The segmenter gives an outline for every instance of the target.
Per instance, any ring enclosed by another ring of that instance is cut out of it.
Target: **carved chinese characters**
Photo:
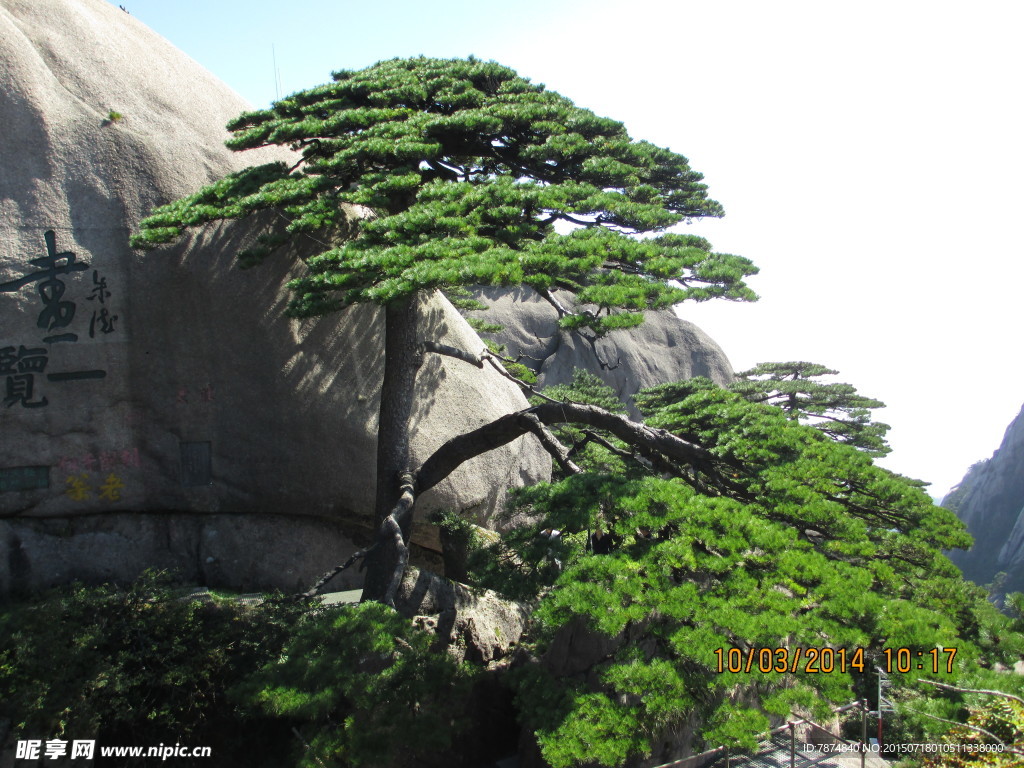
[[[77,313],[77,305],[72,297],[82,288],[76,274],[88,270],[90,265],[77,259],[76,253],[69,251],[58,252],[55,231],[49,230],[44,233],[46,255],[28,260],[26,274],[0,284],[0,293],[16,293],[33,284],[42,305],[35,323],[41,338],[26,339],[32,346],[22,343],[0,347],[0,377],[4,379],[2,405],[8,409],[17,406],[30,409],[44,408],[50,402],[48,394],[40,394],[42,381],[60,385],[84,380],[105,378],[108,373],[104,369],[81,370],[55,370],[51,363],[51,348],[59,344],[78,344],[79,336],[73,323]],[[92,293],[84,298],[97,304],[89,323],[89,337],[113,333],[118,319],[105,305],[112,294],[98,270],[93,270]],[[56,367],[60,366],[60,354],[56,352]]]

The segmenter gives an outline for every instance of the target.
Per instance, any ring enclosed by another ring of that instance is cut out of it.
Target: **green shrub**
[[[16,739],[95,739],[99,745],[156,745],[161,743],[211,747],[220,765],[277,765],[273,751],[292,738],[289,729],[249,713],[228,699],[226,691],[259,666],[278,656],[292,625],[309,610],[308,605],[269,599],[258,606],[244,607],[232,602],[206,603],[178,598],[166,575],[149,573],[129,588],[72,586],[53,591],[35,602],[9,605],[0,610],[0,720],[10,719]]]
[[[447,653],[430,650],[431,638],[394,611],[376,602],[325,611],[305,618],[281,653],[235,691],[237,698],[270,714],[302,722],[299,728],[306,748],[297,764],[303,768],[329,768],[343,766],[429,765],[429,757],[448,750],[459,724],[453,717],[467,697],[471,678],[468,667],[455,662]]]
[[[129,588],[70,586],[29,601],[0,608],[0,721],[11,720],[14,739],[96,740],[98,746],[175,744],[210,747],[217,766],[382,766],[410,760],[415,765],[428,765],[421,759],[450,747],[455,722],[451,715],[467,697],[471,675],[445,653],[430,650],[430,638],[392,610],[376,603],[327,609],[318,602],[269,597],[256,606],[244,606],[229,599],[204,602],[182,598],[166,575],[149,573]],[[194,765],[208,767],[211,759],[196,758]],[[193,764],[176,758],[176,766]]]

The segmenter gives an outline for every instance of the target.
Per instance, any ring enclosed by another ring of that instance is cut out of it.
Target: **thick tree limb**
[[[411,468],[410,437],[416,375],[422,360],[422,347],[419,342],[418,324],[420,319],[419,306],[423,295],[417,293],[385,306],[384,374],[381,386],[378,425],[376,467],[376,488],[373,515],[374,525],[379,527],[401,503],[403,478]],[[389,542],[385,543],[366,560],[366,573],[364,581],[364,599],[382,600],[391,580],[391,572],[396,554]],[[409,522],[403,521],[403,528],[408,534]]]
[[[531,414],[544,424],[577,423],[608,431],[631,445],[636,445],[643,455],[662,456],[661,467],[670,466],[678,476],[681,466],[694,465],[711,468],[716,460],[708,451],[665,430],[651,428],[595,406],[566,402],[547,402],[526,410],[506,415],[477,429],[449,440],[424,462],[415,474],[417,496],[443,480],[464,462],[506,444],[535,429],[534,422],[525,415]],[[680,465],[672,466],[669,461]]]
[[[484,362],[484,355],[471,353],[458,348],[433,341],[424,341],[422,344],[425,351],[431,352],[459,359],[471,364],[482,369]]]
[[[542,404],[532,409],[538,418],[546,424],[572,423],[583,424],[609,432],[631,445],[656,451],[668,459],[683,464],[710,464],[716,460],[709,451],[683,439],[664,429],[656,429],[593,405],[563,402]]]
[[[538,438],[542,445],[555,459],[563,471],[569,474],[580,474],[583,470],[569,458],[569,451],[564,447],[544,424],[534,415],[534,414],[526,412],[522,416],[530,426],[530,431]]]
[[[522,412],[516,412],[502,417],[473,431],[451,438],[432,454],[415,473],[416,483],[416,496],[420,495],[442,481],[463,463],[473,458],[505,445],[530,431],[528,423],[521,419]]]

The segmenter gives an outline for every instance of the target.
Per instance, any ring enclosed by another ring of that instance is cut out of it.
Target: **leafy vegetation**
[[[949,719],[944,724],[947,730],[933,743],[958,747],[928,754],[923,764],[928,768],[966,768],[970,766],[1003,766],[1020,765],[1024,756],[1024,700],[1020,696],[1001,692],[976,690],[972,692],[961,691],[960,712],[962,723],[949,728]]]
[[[239,255],[247,263],[263,259],[295,234],[322,232],[347,225],[345,204],[370,207],[378,215],[360,224],[354,236],[309,258],[310,276],[296,280],[293,313],[307,316],[361,301],[388,304],[419,290],[481,284],[524,283],[543,291],[553,287],[581,288],[580,300],[605,310],[622,306],[634,314],[625,320],[602,313],[566,317],[566,326],[586,325],[605,330],[637,324],[640,309],[720,296],[736,299],[754,298],[741,279],[754,271],[747,259],[712,253],[703,239],[671,234],[648,240],[631,239],[630,233],[659,231],[686,218],[722,214],[684,157],[629,137],[621,123],[597,115],[491,61],[418,59],[384,61],[363,70],[335,72],[334,82],[288,96],[268,109],[244,114],[229,124],[231,150],[284,144],[302,153],[293,168],[278,162],[241,171],[191,196],[158,209],[142,223],[132,243],[144,248],[176,239],[184,228],[214,220],[239,218],[267,208],[281,209],[289,224],[280,237],[265,237],[259,249]],[[571,234],[559,236],[551,227],[558,220],[583,225]],[[607,262],[620,262],[629,269],[598,270]]]
[[[729,388],[751,401],[774,405],[782,409],[790,419],[813,425],[835,440],[857,447],[876,457],[886,455],[890,450],[884,438],[890,426],[871,420],[871,410],[885,407],[882,402],[859,394],[853,386],[845,383],[827,383],[820,381],[820,377],[836,375],[837,371],[818,364],[806,362],[786,362],[782,363],[762,363],[749,370],[737,374],[737,381]]]
[[[921,742],[944,738],[951,721],[989,722],[1002,711],[972,713],[961,694],[928,686],[921,677],[972,687],[1005,688],[1007,681],[992,665],[1011,663],[1024,652],[1020,618],[1004,616],[985,600],[985,590],[962,581],[941,550],[968,543],[961,525],[912,483],[873,465],[870,455],[792,419],[779,408],[751,402],[702,379],[642,391],[635,399],[655,435],[679,435],[701,459],[684,463],[640,449],[601,426],[558,431],[582,466],[550,483],[516,490],[512,512],[535,520],[496,539],[475,537],[466,521],[449,514],[442,524],[470,548],[468,579],[536,605],[526,655],[508,676],[524,726],[534,733],[544,759],[556,768],[590,764],[616,766],[652,752],[687,724],[697,725],[698,747],[752,747],[756,735],[793,710],[824,717],[830,705],[870,694],[883,648],[957,647],[953,671],[893,673],[898,718],[887,726],[887,738]],[[453,660],[393,610],[377,603],[330,611],[272,600],[252,609],[181,601],[165,583],[151,578],[128,590],[74,588],[36,604],[9,608],[0,621],[0,717],[14,717],[18,733],[89,734],[127,744],[192,739],[259,765],[334,766],[428,764],[451,751],[475,672]],[[860,664],[830,673],[762,671],[763,649],[825,647],[863,652]],[[544,390],[568,405],[619,410],[608,387],[581,373],[572,385]],[[724,662],[729,648],[756,659],[749,671]],[[591,542],[598,528],[614,543],[600,554]],[[66,665],[49,664],[54,648],[62,649]],[[557,540],[537,535],[541,528],[562,531]]]
[[[433,765],[431,757],[445,754],[460,723],[454,718],[473,678],[469,669],[430,649],[431,638],[379,603],[325,609],[319,603],[271,597],[252,607],[226,599],[213,603],[184,598],[166,575],[150,573],[128,588],[75,586],[58,590],[31,602],[8,605],[0,614],[0,721],[11,721],[16,738],[96,739],[100,745],[174,743],[210,746],[218,765],[317,768],[350,766]]]
[[[393,764],[429,765],[429,758],[449,750],[457,725],[458,704],[466,697],[472,677],[470,670],[443,653],[431,652],[431,638],[395,612],[378,603],[370,602],[312,616],[299,624],[278,657],[247,678],[236,690],[239,698],[269,714],[301,722],[304,749],[297,764],[302,768],[330,766],[383,766]]]
[[[535,651],[543,661],[520,675],[520,704],[547,760],[552,766],[571,766],[589,760],[601,765],[620,765],[630,756],[648,754],[659,739],[698,714],[702,744],[751,747],[755,734],[769,728],[769,715],[784,716],[795,708],[823,717],[830,703],[844,703],[870,690],[867,673],[883,662],[882,647],[928,650],[938,644],[959,648],[951,680],[977,668],[978,658],[1011,658],[1019,648],[1007,626],[996,619],[981,590],[965,583],[941,551],[970,541],[953,515],[937,506],[916,485],[873,465],[869,455],[792,419],[780,408],[758,404],[703,379],[640,392],[636,399],[649,425],[676,434],[708,451],[704,462],[679,468],[616,455],[618,466],[567,475],[556,482],[516,491],[517,510],[540,517],[531,535],[515,530],[473,557],[480,582],[515,595],[540,594]],[[737,647],[742,653],[825,646],[864,651],[862,667],[829,674],[747,671],[722,671],[719,651]],[[598,649],[586,670],[560,668],[549,653],[584,632]],[[587,531],[604,526],[619,545],[606,555],[586,551]],[[548,543],[535,537],[540,526],[564,531],[557,555],[564,569],[553,568]],[[594,399],[594,383],[581,377],[582,391],[559,390],[568,400]],[[893,678],[909,690],[924,673],[916,670]]]
[[[174,743],[211,746],[215,752],[252,766],[276,765],[281,743],[288,744],[287,729],[264,718],[253,718],[229,700],[227,691],[258,666],[278,656],[292,626],[309,606],[272,599],[247,609],[227,600],[216,604],[183,599],[166,576],[149,573],[129,588],[73,586],[49,593],[36,601],[8,605],[0,610],[0,720],[9,719],[18,738],[95,739],[105,745]]]

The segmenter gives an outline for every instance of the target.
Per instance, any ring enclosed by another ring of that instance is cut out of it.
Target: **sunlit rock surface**
[[[234,268],[231,255],[253,236],[253,224],[209,228],[179,245],[140,255],[128,247],[129,234],[152,207],[187,194],[235,169],[291,155],[233,154],[223,147],[226,122],[249,107],[215,77],[128,14],[101,0],[0,0],[0,286],[0,593],[71,580],[126,579],[148,565],[178,569],[188,578],[237,587],[303,587],[351,553],[364,536],[375,484],[375,436],[382,365],[380,312],[367,306],[302,324],[283,316],[294,258],[280,258],[248,272]],[[419,373],[413,452],[421,459],[449,438],[526,404],[516,387],[493,371],[431,356]],[[472,510],[486,524],[500,505],[506,487],[548,477],[550,461],[530,436],[467,464],[420,501],[420,518],[437,506]],[[446,300],[435,297],[426,308],[425,335],[454,346],[478,348],[481,342]],[[361,578],[354,570],[331,583],[336,590],[352,586]],[[422,526],[415,539],[436,547],[436,534]]]
[[[558,311],[530,287],[512,288],[484,288],[476,291],[480,301],[490,307],[487,311],[475,312],[471,315],[503,326],[503,330],[492,335],[494,340],[507,346],[508,354],[536,372],[540,386],[571,383],[574,369],[581,368],[599,376],[630,408],[634,416],[638,415],[630,400],[638,390],[659,384],[703,376],[723,386],[733,382],[733,370],[724,352],[703,330],[668,310],[645,313],[644,323],[637,328],[615,331],[600,339],[589,339],[586,334],[566,332],[558,328]],[[561,290],[554,295],[565,305],[571,305],[572,295]]]

